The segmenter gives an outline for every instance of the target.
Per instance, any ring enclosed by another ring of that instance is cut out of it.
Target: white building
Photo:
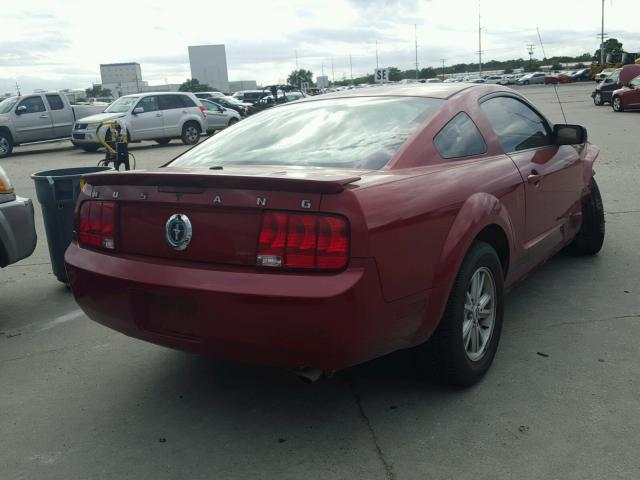
[[[245,90],[257,90],[257,84],[256,80],[239,80],[237,81],[229,81],[228,86],[229,84],[229,92],[235,92]]]
[[[201,46],[189,46],[188,48],[191,73],[191,78],[196,79],[201,83],[206,84],[218,90],[226,93],[230,91],[229,86],[225,45],[203,45]]]

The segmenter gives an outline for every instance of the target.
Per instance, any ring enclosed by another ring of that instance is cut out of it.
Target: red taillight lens
[[[262,228],[259,237],[257,257],[257,265],[268,267],[281,267],[295,269],[340,270],[347,265],[349,250],[349,228],[346,219],[336,216],[305,214],[266,212],[263,216]]]
[[[81,205],[79,213],[77,236],[79,244],[112,250],[115,250],[115,228],[116,206],[115,202],[87,201]]]
[[[203,106],[202,105],[198,106],[198,107],[202,113],[205,113],[206,112],[206,108]]]

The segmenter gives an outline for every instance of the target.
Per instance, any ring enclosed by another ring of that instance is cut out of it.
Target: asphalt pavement
[[[508,294],[501,343],[492,368],[481,384],[465,390],[451,389],[417,379],[407,355],[397,354],[348,370],[315,384],[305,384],[288,371],[230,363],[162,348],[126,337],[88,320],[77,307],[70,292],[52,276],[40,208],[35,205],[39,242],[34,255],[0,272],[0,479],[357,479],[640,479],[640,381],[640,248],[639,152],[640,112],[614,113],[609,106],[595,108],[589,96],[593,83],[559,86],[567,122],[586,125],[590,139],[602,149],[595,167],[605,206],[607,235],[602,252],[593,258],[555,257]],[[84,153],[64,142],[17,148],[14,156],[0,160],[20,195],[36,198],[31,173],[56,168],[95,165],[102,155]],[[186,149],[177,139],[168,146],[142,144],[131,147],[139,167],[159,166]],[[519,89],[556,123],[563,117],[552,86],[533,86]]]

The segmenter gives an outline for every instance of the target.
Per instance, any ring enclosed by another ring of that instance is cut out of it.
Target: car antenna
[[[565,125],[566,123],[567,125],[567,121],[566,117],[561,100],[560,99],[557,87],[557,84],[554,83],[553,85],[558,102],[559,105],[561,110]],[[541,37],[539,29],[539,27],[537,27],[537,32],[542,51],[543,51],[544,58],[547,58],[543,43]]]

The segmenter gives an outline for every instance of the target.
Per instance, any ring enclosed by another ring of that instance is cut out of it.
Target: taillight
[[[206,108],[203,106],[202,105],[198,106],[198,107],[202,113],[206,115]]]
[[[313,214],[299,214],[279,212],[264,212],[262,226],[259,237],[257,259],[257,266],[296,269],[339,270],[347,266],[349,249],[349,228],[347,220],[338,216]]]
[[[115,240],[116,230],[115,226],[116,210],[116,206],[115,202],[101,201],[85,201],[80,208],[78,219],[77,232],[77,236],[78,242],[82,245],[107,249],[111,250],[115,250]]]

